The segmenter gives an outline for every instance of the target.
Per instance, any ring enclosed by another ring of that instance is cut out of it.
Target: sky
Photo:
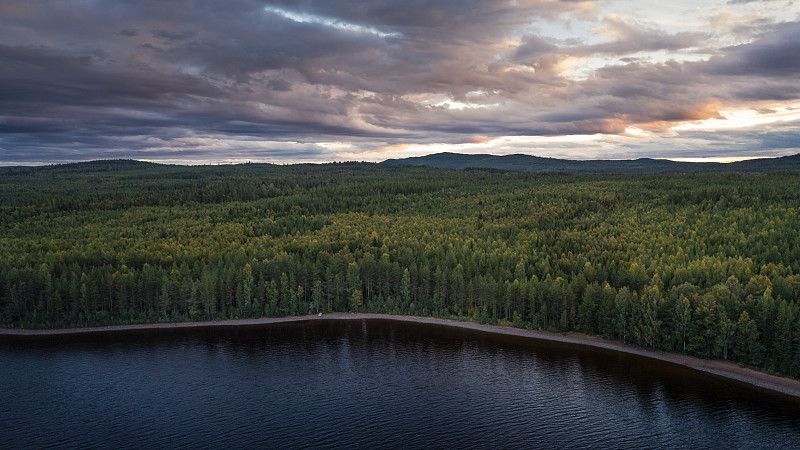
[[[342,161],[375,161],[444,152],[536,155],[572,159],[626,159],[639,157],[726,161],[800,153],[800,0],[715,0],[709,1],[581,0],[331,0],[267,1],[245,0],[0,0],[0,165],[30,165],[119,158],[186,164],[254,162],[284,163]]]

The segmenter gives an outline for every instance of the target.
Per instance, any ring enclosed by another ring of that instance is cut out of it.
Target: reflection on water
[[[800,446],[800,402],[662,362],[602,350],[438,326],[378,320],[322,321],[252,327],[137,331],[65,337],[29,338],[0,338],[0,440],[12,448],[58,446],[83,447],[301,447],[305,446],[376,447],[506,447],[783,448]]]

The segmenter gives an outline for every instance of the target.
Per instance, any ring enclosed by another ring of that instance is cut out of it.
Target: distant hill
[[[549,158],[519,154],[500,156],[486,154],[472,155],[445,152],[419,157],[386,160],[381,164],[394,165],[417,166],[452,169],[483,169],[525,172],[607,173],[629,173],[633,174],[654,173],[740,172],[770,172],[800,170],[800,154],[776,158],[764,158],[731,163],[704,163],[678,162],[666,160],[643,158],[632,160],[572,160]]]
[[[115,159],[111,160],[96,160],[92,161],[57,164],[42,166],[14,166],[0,167],[0,176],[27,175],[49,175],[79,173],[98,173],[119,172],[158,167],[165,167],[165,165],[143,161],[124,159]]]

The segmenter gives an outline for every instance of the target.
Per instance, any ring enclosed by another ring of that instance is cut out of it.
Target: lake
[[[3,448],[87,447],[297,448],[301,447],[384,448],[792,448],[800,446],[800,401],[648,358],[604,350],[442,326],[382,320],[333,320],[237,327],[145,330],[50,337],[0,337],[0,439]]]

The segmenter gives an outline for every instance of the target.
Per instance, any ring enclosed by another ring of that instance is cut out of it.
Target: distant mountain
[[[420,157],[386,160],[381,164],[394,165],[417,166],[452,169],[485,169],[507,171],[532,172],[603,173],[628,173],[632,174],[655,173],[739,172],[770,172],[800,170],[800,154],[776,158],[764,158],[731,163],[694,163],[645,158],[630,160],[569,160],[518,154],[499,156],[485,154],[475,155],[444,152]]]

